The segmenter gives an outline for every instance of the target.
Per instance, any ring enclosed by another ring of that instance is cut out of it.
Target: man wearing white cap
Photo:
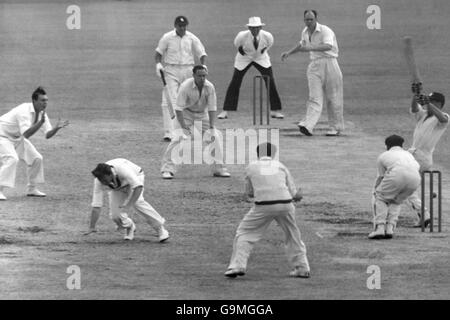
[[[205,65],[206,56],[207,56],[205,49],[199,38],[187,30],[188,21],[186,17],[182,16],[177,16],[174,22],[175,30],[165,33],[159,41],[155,54],[156,72],[157,76],[161,77],[160,71],[164,71],[169,95],[172,102],[172,106],[175,106],[178,92],[181,84],[187,79],[191,77],[192,69],[195,63],[195,58],[198,58],[201,64]],[[170,114],[168,110],[166,98],[163,91],[161,104],[162,108],[164,129],[164,141],[171,141],[174,128],[174,123],[176,119],[171,119]],[[162,63],[164,57],[164,67]]]
[[[228,117],[227,111],[236,111],[238,103],[240,87],[244,76],[252,65],[263,75],[270,77],[269,91],[270,95],[271,117],[281,119],[285,117],[279,111],[281,108],[281,102],[276,87],[271,65],[270,57],[268,51],[274,42],[272,34],[261,29],[265,24],[261,22],[261,17],[249,17],[248,30],[239,32],[234,41],[234,44],[238,51],[235,58],[234,71],[232,79],[227,90],[222,112],[218,116],[219,119],[224,119]]]
[[[319,120],[321,115],[324,101],[327,105],[329,129],[326,136],[338,136],[344,129],[343,106],[343,79],[341,70],[337,61],[338,53],[338,46],[334,32],[328,27],[317,22],[317,12],[314,10],[306,10],[304,13],[304,21],[306,26],[302,32],[300,43],[289,51],[282,54],[281,58],[283,62],[290,55],[297,52],[309,52],[311,61],[308,67],[307,72],[309,91],[309,98],[307,102],[307,109],[306,118],[298,123],[300,132],[307,136],[312,136],[313,129]]]

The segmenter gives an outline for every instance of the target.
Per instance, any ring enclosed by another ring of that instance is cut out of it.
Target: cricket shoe
[[[282,113],[274,111],[271,111],[271,118],[282,119],[284,119],[284,115]]]
[[[385,231],[385,226],[384,224],[380,224],[376,226],[376,230],[370,233],[368,236],[369,239],[385,239],[386,236]]]
[[[426,228],[430,225],[431,221],[431,219],[427,218],[429,219],[425,219],[424,222],[424,228]],[[421,228],[422,226],[421,221],[420,221],[413,226],[415,228]]]
[[[7,200],[6,196],[4,195],[2,191],[0,191],[0,201],[4,201]]]
[[[223,274],[227,277],[232,278],[236,278],[238,276],[244,276],[245,274],[245,269],[241,268],[230,268]]]
[[[226,178],[231,176],[231,175],[226,169],[222,169],[222,170],[215,172],[214,172],[213,176],[215,177],[219,177]]]
[[[387,239],[391,239],[393,238],[394,230],[395,229],[393,224],[389,223],[386,226],[385,234],[385,238]]]
[[[162,172],[162,178],[167,180],[172,179],[173,179],[173,175],[174,177],[173,173],[165,171],[166,172]]]
[[[27,196],[34,197],[46,197],[46,194],[40,191],[35,187],[32,187],[27,189]]]
[[[164,242],[168,239],[169,239],[170,235],[169,237],[169,232],[162,226],[161,226],[158,232],[158,238],[160,243]]]
[[[307,136],[312,136],[312,133],[305,127],[301,125],[298,125],[299,129],[299,131],[303,134]]]
[[[172,141],[172,137],[169,135],[164,135],[163,140],[163,141],[167,142],[171,142]]]
[[[136,227],[134,222],[132,222],[132,225],[130,227],[126,228],[126,235],[124,236],[124,240],[133,240],[134,238],[134,234],[136,230]]]
[[[340,135],[340,131],[339,131],[335,129],[331,129],[326,132],[326,136],[338,136]]]
[[[219,119],[227,119],[228,117],[227,111],[223,111],[216,117]]]
[[[300,267],[295,267],[289,274],[290,277],[308,278],[310,277],[310,271],[308,270],[306,270]]]

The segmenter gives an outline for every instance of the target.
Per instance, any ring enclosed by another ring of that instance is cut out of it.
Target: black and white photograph
[[[450,2],[443,0],[313,0],[0,0],[0,214],[0,300],[122,300],[173,301],[164,312],[176,318],[208,318],[247,315],[281,317],[280,301],[329,300],[450,300],[450,102]]]

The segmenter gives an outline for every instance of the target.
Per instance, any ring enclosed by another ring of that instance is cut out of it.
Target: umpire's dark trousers
[[[271,67],[265,68],[255,62],[251,62],[248,66],[241,71],[235,68],[231,82],[227,90],[223,108],[223,110],[228,111],[236,111],[238,103],[239,97],[240,88],[242,83],[243,78],[246,73],[252,65],[263,75],[269,76],[270,80],[270,106],[271,110],[281,110],[281,103],[279,95],[277,91],[273,74]],[[265,78],[266,84],[267,88],[267,82]]]

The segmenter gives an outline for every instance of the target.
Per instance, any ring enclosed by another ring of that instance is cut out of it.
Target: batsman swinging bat
[[[404,48],[404,55],[407,65],[408,68],[412,78],[412,82],[422,82],[416,63],[415,59],[414,52],[412,45],[412,38],[408,36],[407,36],[403,38]]]
[[[160,70],[161,77],[163,84],[164,87],[163,92],[164,92],[167,103],[167,105],[170,117],[173,119],[175,118],[175,115],[173,107],[172,102],[170,95],[165,78],[165,74],[164,74],[163,70]]]

